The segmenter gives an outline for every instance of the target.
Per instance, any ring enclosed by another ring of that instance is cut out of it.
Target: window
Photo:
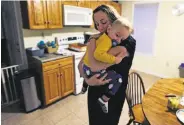
[[[155,34],[157,18],[158,6],[160,4],[156,3],[151,3],[147,4],[135,4],[134,7],[134,17],[133,21],[134,27],[134,36],[137,42],[136,51],[137,52],[144,54],[154,55],[153,54],[154,45],[155,39]]]

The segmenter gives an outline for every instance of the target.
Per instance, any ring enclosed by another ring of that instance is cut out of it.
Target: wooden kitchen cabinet
[[[60,80],[61,82],[60,77],[60,73],[58,68],[56,69],[50,70],[43,73],[44,79],[44,83],[45,95],[45,99],[46,105],[51,103],[57,100],[61,97],[61,89]]]
[[[114,7],[121,16],[121,4],[115,2],[111,2],[110,5]]]
[[[114,2],[110,1],[99,1],[99,5],[105,4],[103,5],[109,5],[113,7],[114,7],[114,10],[115,8],[120,15],[121,15],[121,4],[119,3]]]
[[[20,2],[21,7],[23,23],[23,27],[25,28],[36,29],[43,29],[47,28],[47,18],[46,3],[43,1],[22,1]]]
[[[78,6],[88,8],[90,8],[91,2],[83,0],[84,1],[78,1]]]
[[[114,10],[115,8],[120,15],[121,15],[121,4],[110,1],[94,1],[90,2],[90,8],[94,10],[94,8],[95,10],[97,6],[98,8],[98,6],[103,4],[104,5],[109,5],[113,7],[114,7]],[[94,21],[91,27],[92,28],[94,28]]]
[[[63,22],[62,24],[62,18],[61,16],[62,12],[61,5],[60,1],[47,1],[47,12],[48,22],[47,20],[48,24],[48,28],[52,29],[53,28],[62,28],[63,24],[62,26]]]
[[[45,1],[39,0],[35,0],[33,1],[20,1],[21,9],[22,13],[23,25],[24,28],[33,29],[51,29],[62,28],[63,26],[63,15],[62,17],[63,12],[62,5],[68,5],[84,7],[88,8],[92,8],[93,10],[97,7],[102,4],[109,5],[113,6],[121,15],[121,4],[110,1],[92,1],[90,2],[86,0],[66,1],[51,1],[47,0]],[[94,23],[93,25],[90,27],[94,27]]]
[[[100,4],[101,6],[100,2],[95,1],[91,1],[90,3],[90,7],[92,10],[96,9]]]
[[[51,103],[56,101],[57,100],[74,92],[74,62],[73,57],[66,57],[68,58],[64,58],[48,62],[42,64],[43,72],[43,86],[45,94],[45,105],[47,105]]]
[[[93,10],[97,8],[100,4],[100,2],[96,1],[91,1],[90,4],[90,8]],[[94,28],[94,21],[93,24],[89,27]]]
[[[20,1],[22,14],[23,23],[23,27],[25,28],[34,29],[49,29],[58,28],[62,28],[62,12],[61,5],[60,1],[47,1],[38,0],[34,1]]]
[[[74,73],[73,68],[74,70],[73,65],[69,64],[71,65],[67,65],[60,68],[62,83],[61,81],[62,91],[62,95],[65,96],[73,92],[74,90]]]
[[[78,5],[77,1],[63,1],[62,4],[66,5],[77,6]]]

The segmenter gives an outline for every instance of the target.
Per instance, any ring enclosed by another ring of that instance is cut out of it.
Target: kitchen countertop
[[[73,56],[72,54],[68,54],[60,55],[51,53],[49,54],[44,54],[44,57],[41,57],[41,58],[37,56],[33,56],[33,58],[34,58],[42,62],[42,63],[54,60],[68,57]]]

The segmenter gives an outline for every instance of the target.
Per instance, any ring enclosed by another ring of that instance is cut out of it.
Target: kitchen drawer
[[[66,57],[68,58],[64,58],[55,60],[48,62],[42,64],[43,68],[43,71],[51,70],[62,66],[68,65],[73,63],[73,57]]]
[[[73,64],[73,57],[67,57],[69,58],[65,58],[58,60],[57,60],[59,64],[59,66],[65,66],[66,65]]]
[[[46,71],[55,69],[59,67],[59,64],[55,64],[51,65],[43,66],[43,71]]]
[[[49,66],[57,64],[59,65],[59,62],[57,60],[53,60],[53,61],[46,62],[42,64],[43,66],[43,68]]]

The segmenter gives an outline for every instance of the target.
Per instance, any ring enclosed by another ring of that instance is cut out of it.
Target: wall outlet
[[[166,62],[166,67],[169,67],[169,62]]]

